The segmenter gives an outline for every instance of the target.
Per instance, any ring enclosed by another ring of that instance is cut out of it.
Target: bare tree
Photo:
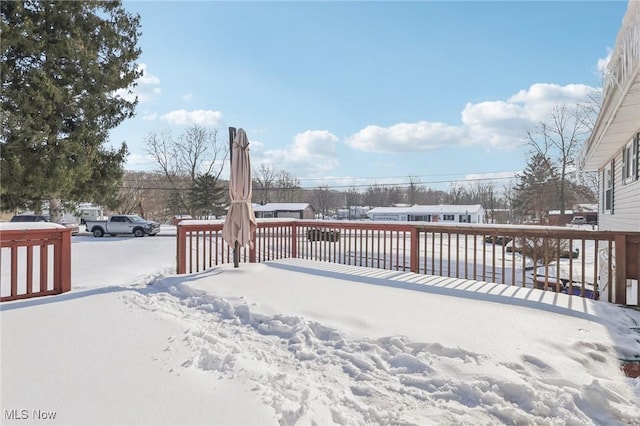
[[[200,175],[212,176],[218,179],[223,169],[223,165],[228,153],[228,147],[218,144],[217,139],[217,129],[209,129],[196,125],[189,127],[179,136],[176,148],[177,156],[176,160],[181,171],[188,171],[188,175],[193,181]],[[223,156],[222,161],[218,162],[221,155]]]
[[[257,197],[260,204],[265,204],[270,202],[270,193],[273,188],[274,187],[277,175],[277,171],[271,166],[261,164],[259,169],[253,171],[253,178],[255,183],[254,190],[255,197]]]
[[[407,188],[407,204],[412,205],[419,204],[420,200],[424,199],[425,189],[420,179],[413,175],[409,175],[409,184]]]
[[[144,172],[138,172],[126,171],[122,179],[122,183],[120,187],[118,197],[119,201],[118,212],[121,214],[128,214],[137,213],[143,215],[142,208],[143,202],[149,193],[150,192],[147,186],[147,177]]]
[[[175,160],[177,157],[175,143],[169,130],[165,130],[161,131],[151,131],[148,135],[146,140],[147,150],[148,153],[153,156],[163,175],[170,179],[174,178],[180,174],[178,164]]]
[[[595,127],[596,121],[602,106],[602,91],[600,86],[600,89],[590,93],[586,102],[578,104],[577,108],[581,110],[579,116],[582,121],[582,125],[591,132]]]
[[[424,205],[436,205],[441,204],[445,201],[446,197],[446,192],[439,190],[435,190],[431,188],[428,188],[425,193],[424,200]]]
[[[193,189],[196,185],[199,176],[211,176],[216,185],[223,170],[224,164],[228,154],[228,147],[224,144],[219,144],[217,140],[217,130],[205,128],[196,124],[186,129],[176,140],[168,130],[160,132],[152,131],[146,139],[147,151],[155,160],[160,172],[166,179],[169,185],[173,190],[173,204],[193,215]]]
[[[344,193],[345,199],[345,207],[352,206],[358,206],[362,205],[362,195],[358,190],[356,187],[353,187],[349,189]]]
[[[583,142],[590,132],[588,115],[590,110],[585,108],[583,104],[578,104],[572,107],[565,104],[559,104],[552,107],[547,119],[538,123],[537,129],[527,130],[526,140],[531,149],[533,154],[539,154],[552,159],[559,173],[558,185],[557,189],[560,213],[564,214],[567,202],[567,197],[566,193],[568,176],[575,165],[575,158]]]
[[[465,187],[462,185],[457,183],[451,185],[449,192],[445,196],[447,203],[455,205],[458,204],[463,204],[465,199],[467,196]]]
[[[402,203],[405,197],[405,192],[402,187],[395,185],[386,185],[374,183],[374,184],[368,187],[363,195],[363,201],[365,205],[373,207],[387,206]]]
[[[117,205],[114,205],[113,210],[119,213],[124,214],[136,213],[148,218],[156,220],[168,220],[171,215],[171,210],[175,211],[171,203],[173,190],[168,184],[167,180],[164,175],[158,172],[136,171],[125,171],[118,190]]]
[[[327,185],[318,186],[314,191],[316,206],[322,213],[323,219],[327,214],[327,212],[331,198],[331,191]]]
[[[599,174],[597,171],[591,172],[583,171],[579,171],[577,179],[579,184],[588,189],[592,198],[597,202],[597,196],[599,189],[600,182],[599,181]]]
[[[279,202],[291,202],[295,200],[297,196],[297,193],[300,187],[300,182],[296,176],[291,173],[284,170],[278,172],[276,181],[277,193],[276,195]]]

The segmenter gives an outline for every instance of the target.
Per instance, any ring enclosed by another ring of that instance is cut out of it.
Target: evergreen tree
[[[197,177],[194,183],[191,193],[191,200],[192,210],[205,218],[222,213],[225,200],[225,188],[219,185],[216,177],[210,174],[204,174]]]
[[[539,217],[547,214],[549,210],[558,208],[559,204],[558,189],[559,179],[557,170],[552,161],[547,157],[540,153],[533,155],[528,161],[525,169],[519,179],[515,189],[515,196],[513,202],[513,207],[517,215],[522,217],[531,216]]]
[[[124,143],[116,149],[105,146],[110,130],[133,115],[137,101],[123,97],[123,93],[130,95],[136,78],[140,76],[136,62],[141,52],[137,46],[140,18],[126,12],[119,1],[1,1],[0,71],[2,84],[0,97],[2,133],[0,139],[1,202],[4,210],[27,208],[39,209],[48,199],[52,210],[60,201],[91,201],[107,205],[117,200],[117,190],[128,150]],[[50,211],[54,220],[62,215],[60,211]]]

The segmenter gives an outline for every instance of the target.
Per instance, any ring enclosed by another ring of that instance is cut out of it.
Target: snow
[[[164,226],[159,236],[142,238],[77,236],[72,238],[72,291],[62,295],[5,303],[1,307],[1,424],[42,424],[38,416],[49,415],[46,424],[81,425],[255,425],[406,424],[427,425],[564,424],[597,425],[640,424],[640,380],[624,377],[618,360],[640,354],[640,336],[630,329],[640,323],[640,312],[606,303],[538,290],[480,282],[293,259],[254,264],[222,265],[198,274],[175,276],[175,228]]]

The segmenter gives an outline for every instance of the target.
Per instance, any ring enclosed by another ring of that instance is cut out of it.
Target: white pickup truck
[[[86,229],[88,232],[92,233],[94,237],[102,237],[106,234],[113,236],[120,234],[131,234],[137,237],[142,237],[146,235],[153,236],[157,235],[160,231],[160,224],[157,222],[146,220],[139,216],[135,215],[112,215],[107,220],[99,221],[85,221]]]

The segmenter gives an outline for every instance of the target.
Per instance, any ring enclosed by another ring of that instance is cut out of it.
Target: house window
[[[605,213],[613,213],[613,201],[614,168],[614,163],[613,161],[608,165],[604,168],[603,185],[603,209]]]
[[[455,215],[443,215],[443,220],[448,221],[454,221],[455,219]]]
[[[638,133],[623,147],[622,166],[622,184],[627,184],[638,179],[638,159],[639,155],[638,153],[639,137],[640,133]]]

